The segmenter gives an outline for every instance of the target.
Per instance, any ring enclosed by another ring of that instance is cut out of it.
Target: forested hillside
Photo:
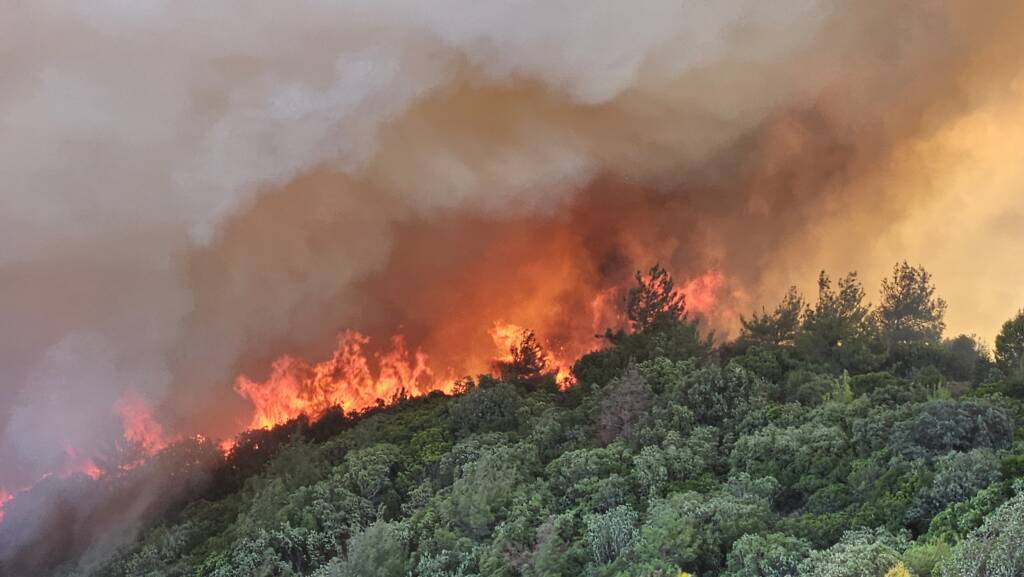
[[[747,318],[737,339],[722,343],[701,332],[665,272],[657,267],[638,280],[625,305],[633,330],[603,335],[606,347],[577,360],[574,385],[561,390],[546,365],[544,352],[530,334],[492,374],[465,380],[458,395],[406,399],[357,415],[336,412],[245,435],[228,458],[140,534],[136,542],[109,555],[92,550],[80,563],[68,562],[57,573],[114,576],[242,577],[315,575],[319,577],[620,576],[836,577],[1024,576],[1024,313],[1005,323],[990,352],[972,336],[944,336],[944,307],[926,271],[902,263],[871,298],[853,274],[834,282],[822,274],[819,293],[806,300],[794,290],[778,305]],[[183,463],[203,460],[178,446]],[[202,442],[191,440],[193,453],[207,454]]]

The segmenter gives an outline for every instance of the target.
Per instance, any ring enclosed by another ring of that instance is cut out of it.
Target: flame
[[[600,291],[589,303],[589,308],[591,319],[591,331],[597,335],[610,328],[622,328],[627,326],[627,317],[622,305],[625,301],[627,288],[623,286],[613,286]]]
[[[0,523],[3,523],[4,513],[3,509],[6,503],[12,500],[14,496],[13,494],[9,492],[4,488],[0,486]]]
[[[337,347],[328,359],[312,363],[296,356],[286,355],[272,363],[270,375],[262,382],[241,374],[236,380],[234,390],[253,405],[253,413],[247,424],[247,429],[268,429],[303,415],[316,419],[331,407],[340,406],[349,411],[358,411],[409,396],[421,396],[433,391],[453,392],[459,376],[480,374],[491,370],[497,361],[512,361],[512,349],[520,344],[529,330],[535,330],[549,366],[561,388],[573,386],[571,368],[578,358],[605,345],[599,337],[607,330],[628,329],[624,303],[632,279],[624,278],[592,291],[593,297],[581,296],[571,273],[537,277],[536,290],[507,310],[516,322],[496,321],[482,322],[479,311],[451,315],[455,329],[441,326],[423,342],[442,359],[443,372],[432,366],[432,357],[419,347],[411,350],[402,334],[391,337],[379,348],[368,335],[349,329],[337,335]],[[121,465],[128,470],[182,436],[167,434],[146,399],[129,389],[111,409],[121,419],[124,439],[145,452],[138,462]],[[733,311],[727,302],[743,295],[725,292],[730,284],[722,273],[712,269],[681,282],[679,290],[686,296],[687,312],[710,319]],[[65,460],[61,469],[43,476],[84,474],[96,480],[104,474],[94,461],[67,442],[64,446]],[[488,345],[470,344],[473,324],[487,326]],[[237,441],[229,437],[217,444],[225,457],[231,453]],[[0,487],[0,523],[4,505],[16,495]],[[560,295],[574,294],[576,308],[560,303]]]
[[[527,333],[527,329],[511,323],[506,323],[500,320],[495,322],[488,332],[493,342],[499,353],[494,361],[510,362],[513,358],[511,350],[519,344]]]
[[[432,391],[454,391],[457,376],[478,374],[489,371],[497,361],[511,361],[513,348],[519,345],[533,324],[499,320],[491,322],[486,332],[493,346],[489,354],[452,350],[449,341],[441,350],[444,359],[461,358],[461,362],[439,373],[431,365],[431,356],[419,348],[410,350],[403,335],[392,336],[385,350],[374,352],[374,344],[369,336],[354,330],[344,331],[337,336],[337,347],[330,358],[314,363],[292,355],[281,356],[272,365],[269,377],[261,381],[242,375],[235,381],[235,391],[252,404],[253,414],[248,424],[249,429],[267,429],[303,415],[316,418],[332,407],[340,406],[349,411],[358,411],[406,396],[420,396]],[[537,335],[545,352],[548,367],[555,372],[557,381],[562,388],[573,385],[571,368],[578,357],[602,347],[603,342],[595,337],[607,329],[626,328],[625,313],[622,306],[630,285],[625,281],[601,290],[585,304],[582,330],[556,330],[558,338],[546,338],[544,331],[567,321],[558,315],[566,313],[552,306],[553,297],[521,301],[513,312],[524,319],[540,325]],[[719,295],[726,285],[725,275],[715,269],[686,280],[680,290],[686,295],[688,311],[703,316],[709,316],[718,305]],[[546,296],[557,295],[563,282],[571,283],[571,275],[549,277],[551,285],[539,290]],[[221,451],[227,454],[235,447],[232,439],[220,443]],[[580,322],[570,321],[569,328],[580,329]],[[465,314],[458,322],[464,323],[473,316]],[[452,338],[466,338],[464,333],[456,333]]]
[[[218,443],[218,447],[221,452],[224,456],[228,456],[233,450],[237,443],[234,438],[228,438],[222,440]]]
[[[508,362],[513,360],[512,349],[520,345],[530,330],[515,324],[497,320],[488,332],[495,346],[499,352],[492,362]],[[563,346],[553,349],[543,345],[545,360],[549,369],[554,371],[556,380],[563,389],[573,384],[571,370],[575,357],[568,353],[567,347]]]
[[[138,461],[121,465],[121,469],[130,469],[140,464],[142,460],[166,448],[170,441],[164,434],[163,427],[154,420],[150,406],[143,398],[130,390],[112,406],[113,413],[119,416],[122,422],[124,439],[143,449],[144,453]],[[98,467],[93,459],[80,453],[70,441],[65,441],[63,446],[64,462],[58,471],[45,474],[36,481],[37,482],[55,475],[61,477],[77,474],[83,474],[93,479],[99,479],[104,472]],[[0,524],[3,520],[3,506],[15,498],[15,494],[0,486]],[[30,490],[34,483],[19,490]]]
[[[714,312],[717,306],[720,292],[725,284],[725,277],[720,271],[710,270],[686,282],[679,291],[685,296],[686,308],[688,312],[706,316]]]
[[[335,405],[350,411],[357,411],[403,396],[418,396],[434,390],[451,390],[453,382],[435,379],[426,355],[419,351],[410,354],[401,335],[392,337],[390,350],[371,356],[365,350],[370,343],[369,337],[352,330],[339,334],[337,348],[330,359],[312,364],[296,357],[286,356],[274,361],[269,379],[260,383],[245,376],[239,377],[235,385],[236,391],[251,402],[256,409],[249,428],[269,428],[304,414],[314,418]]]
[[[133,391],[130,390],[115,403],[113,410],[121,419],[124,433],[124,438],[128,441],[141,447],[147,456],[152,455],[166,447],[170,443],[164,434],[163,428],[153,417],[151,408],[143,398]]]
[[[65,463],[59,474],[65,476],[77,473],[84,474],[94,479],[98,479],[102,474],[102,472],[92,459],[88,457],[80,455],[70,442],[64,442]]]

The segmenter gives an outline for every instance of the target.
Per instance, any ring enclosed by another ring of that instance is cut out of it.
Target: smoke
[[[178,434],[230,435],[248,422],[247,405],[231,386],[239,373],[265,377],[272,359],[286,352],[323,358],[340,329],[353,327],[381,337],[399,329],[443,366],[487,355],[489,323],[502,320],[546,330],[555,342],[590,337],[593,319],[584,313],[595,294],[658,259],[683,276],[719,270],[725,277],[723,313],[708,322],[727,332],[732,314],[776,298],[793,279],[814,279],[814,270],[857,268],[877,277],[897,258],[917,259],[933,269],[951,304],[953,328],[988,333],[1021,302],[1009,302],[1022,277],[1021,174],[1009,144],[1021,142],[1020,2],[923,1],[733,0],[710,2],[591,0],[399,2],[392,0],[290,2],[42,1],[6,3],[0,27],[0,176],[0,488],[15,489],[66,466],[69,447],[98,459],[122,426],[113,407],[129,391],[148,402],[165,428]],[[1003,261],[986,265],[969,256],[992,249]],[[983,295],[969,288],[983,279],[991,284]]]

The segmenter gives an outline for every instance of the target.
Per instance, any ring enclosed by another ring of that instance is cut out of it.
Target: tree
[[[747,473],[753,476],[773,476],[786,488],[800,494],[808,495],[832,483],[844,479],[849,472],[851,451],[848,439],[839,428],[809,421],[798,427],[781,428],[770,425],[738,439],[729,457],[730,464],[734,473]]]
[[[367,499],[372,499],[385,490],[391,484],[393,471],[398,460],[399,449],[393,445],[381,443],[364,449],[350,452],[345,458],[346,474],[346,480],[355,493]]]
[[[635,332],[642,332],[673,324],[685,318],[685,296],[675,288],[673,280],[667,271],[656,263],[650,270],[646,278],[638,270],[635,275],[637,285],[629,290],[627,298],[627,315]]]
[[[600,404],[599,425],[599,437],[602,442],[609,443],[620,437],[628,439],[634,435],[640,421],[650,410],[652,402],[652,395],[648,386],[636,369],[631,369],[620,378],[612,382],[607,388],[607,392]]]
[[[446,513],[455,526],[463,530],[474,539],[481,540],[499,523],[505,518],[515,490],[522,479],[516,457],[508,447],[499,446],[486,451],[476,460],[462,466],[452,487]]]
[[[797,349],[803,358],[811,363],[823,365],[837,372],[845,369],[861,372],[872,369],[880,360],[874,349],[877,327],[868,305],[864,303],[865,292],[855,273],[850,273],[838,282],[837,289],[833,288],[831,280],[823,270],[819,276],[819,295],[815,306],[807,310],[796,343]]]
[[[517,389],[509,383],[500,382],[492,385],[473,388],[468,393],[453,400],[448,407],[451,426],[457,437],[464,437],[474,433],[514,429],[518,424],[517,413],[522,403]]]
[[[976,383],[989,376],[992,366],[991,355],[986,347],[976,336],[962,334],[943,342],[943,354],[941,358],[941,367],[942,373],[955,380]]]
[[[811,551],[810,543],[802,539],[781,533],[768,533],[766,534],[748,534],[741,537],[734,543],[727,557],[727,570],[722,577],[787,577],[795,574],[799,564]]]
[[[909,459],[930,459],[942,456],[952,451],[968,451],[975,448],[1005,449],[1012,444],[1014,427],[1012,415],[1006,410],[983,401],[973,400],[960,401],[937,399],[916,406],[912,416],[894,424],[889,440],[890,448]]]
[[[947,508],[951,504],[966,501],[999,478],[999,458],[989,449],[976,449],[968,452],[953,452],[938,459],[936,463],[936,474],[931,483],[920,490],[910,510],[907,514],[908,520],[922,522],[925,528],[935,515]]]
[[[942,575],[950,577],[1016,577],[1024,574],[1024,548],[1020,547],[1024,540],[1024,493],[1020,493],[993,513],[987,517],[983,525],[969,535],[967,539],[955,548],[951,559],[943,565]]]
[[[945,328],[944,317],[947,305],[943,299],[935,296],[935,287],[928,272],[922,267],[914,267],[905,262],[895,264],[891,278],[883,279],[881,291],[881,302],[877,310],[883,335],[889,345],[926,344],[938,344]]]
[[[995,357],[997,365],[1004,373],[1011,376],[1024,377],[1024,308],[1015,317],[1005,322],[995,342]]]
[[[522,333],[519,342],[510,347],[508,360],[496,361],[495,366],[502,380],[517,381],[535,381],[544,377],[548,368],[548,358],[533,330],[527,330]]]
[[[697,370],[690,373],[676,386],[669,391],[669,398],[691,410],[699,423],[717,425],[729,419],[739,419],[754,406],[763,402],[766,392],[765,382],[760,378],[733,362],[723,368],[711,367]]]
[[[755,479],[742,475],[730,480],[714,493],[704,494],[695,492],[677,493],[652,502],[634,549],[639,564],[659,563],[665,567],[675,568],[674,576],[683,569],[692,570],[698,575],[719,574],[725,564],[725,555],[731,544],[744,535],[763,531],[770,527],[775,518],[771,508],[771,499],[778,489],[777,483],[771,478]],[[652,574],[638,569],[630,574],[640,575]]]
[[[742,326],[739,342],[745,344],[768,344],[780,346],[793,344],[797,334],[806,305],[802,296],[795,287],[791,287],[783,299],[771,314],[762,308],[762,314],[754,313],[750,319],[741,316],[740,320]]]
[[[401,524],[378,521],[353,537],[349,542],[347,558],[343,561],[335,561],[322,573],[327,577],[405,577],[410,567],[406,530]]]
[[[619,557],[631,544],[635,539],[638,532],[636,526],[638,517],[637,513],[627,506],[620,505],[605,513],[586,515],[585,520],[586,526],[585,537],[595,561],[602,564],[610,563]]]
[[[812,552],[808,558],[801,563],[798,574],[805,577],[878,577],[886,574],[887,570],[900,561],[900,551],[903,547],[902,540],[884,531],[856,530],[845,533],[840,541],[826,550]]]

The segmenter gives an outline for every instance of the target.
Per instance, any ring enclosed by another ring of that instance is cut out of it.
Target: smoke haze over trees
[[[738,338],[715,345],[702,338],[671,280],[659,267],[640,275],[623,308],[665,312],[634,317],[660,319],[633,332],[606,333],[604,347],[580,358],[573,368],[576,384],[560,390],[543,360],[549,355],[527,329],[494,373],[465,380],[454,397],[437,393],[355,413],[329,411],[313,422],[305,417],[241,436],[226,459],[204,439],[189,439],[165,449],[139,468],[93,480],[78,474],[10,501],[0,528],[0,575],[156,576],[554,576],[698,575],[735,577],[852,575],[856,577],[1018,575],[1024,568],[1019,546],[1024,530],[1024,383],[971,338],[918,329],[902,334],[896,347],[886,325],[892,311],[904,311],[903,325],[942,326],[944,309],[926,270],[902,263],[882,286],[878,308],[866,304],[867,291],[852,273],[835,285],[821,273],[818,299],[808,305],[795,289],[776,308],[745,320]],[[1004,352],[1016,342],[1016,316],[999,333]],[[139,509],[139,524],[122,525],[128,502]],[[164,487],[159,500],[145,500],[152,482]],[[31,520],[49,529],[26,534],[21,527]],[[65,499],[98,501],[88,508],[59,503]],[[50,510],[32,505],[33,496],[53,501]]]
[[[777,300],[795,277],[812,297],[814,272],[855,267],[874,285],[898,257],[929,264],[950,303],[949,328],[985,338],[1016,309],[1024,267],[1019,257],[1022,165],[1013,153],[1022,143],[1020,61],[1024,8],[1016,0],[916,2],[814,0],[681,2],[549,2],[382,1],[304,2],[253,7],[246,3],[40,1],[11,3],[0,25],[0,135],[0,326],[0,487],[10,491],[88,460],[103,460],[124,434],[114,407],[127,394],[144,400],[167,437],[230,437],[251,423],[252,405],[234,387],[241,374],[262,382],[280,357],[324,358],[342,329],[360,330],[382,344],[402,330],[409,348],[430,354],[438,373],[484,371],[493,347],[486,331],[498,320],[532,328],[543,342],[590,339],[589,297],[629,282],[633,272],[658,262],[682,284],[712,269],[720,274],[717,305],[704,320],[722,335],[735,334],[737,314]]]

